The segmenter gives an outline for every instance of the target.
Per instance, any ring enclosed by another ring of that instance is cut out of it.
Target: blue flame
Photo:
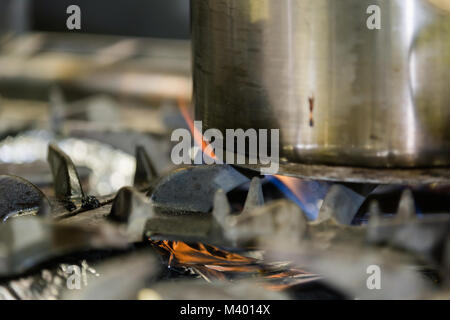
[[[320,200],[323,200],[330,186],[330,183],[325,183],[314,181],[305,181],[299,180],[303,186],[306,186],[305,190],[302,190],[305,196],[306,200],[302,201],[286,184],[275,176],[272,176],[267,179],[272,183],[284,194],[286,198],[292,201],[298,205],[302,210],[305,214],[309,220],[316,220],[318,216],[320,208]]]

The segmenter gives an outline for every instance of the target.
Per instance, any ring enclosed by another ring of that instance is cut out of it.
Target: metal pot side
[[[191,0],[194,83],[194,99],[196,107],[196,118],[203,121],[204,128],[280,129],[280,154],[282,162],[377,167],[433,167],[450,165],[450,14],[446,6],[448,0],[219,0],[210,1]],[[377,5],[381,10],[381,30],[370,30],[367,26],[367,7]]]

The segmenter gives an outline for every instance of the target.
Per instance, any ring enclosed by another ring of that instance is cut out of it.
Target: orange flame
[[[211,278],[214,280],[227,280],[227,275],[246,275],[257,280],[264,281],[260,284],[265,288],[274,291],[281,291],[298,284],[313,281],[318,279],[317,275],[311,274],[299,269],[285,269],[273,271],[270,266],[264,265],[258,260],[220,249],[216,247],[199,243],[191,245],[183,242],[173,241],[152,241],[152,243],[164,251],[170,253],[169,262],[169,266],[187,266],[193,268],[207,280]]]
[[[160,241],[158,246],[168,251],[170,254],[169,264],[175,261],[180,264],[198,264],[207,265],[224,266],[248,264],[255,263],[256,260],[237,254],[225,251],[215,247],[202,244],[189,245],[183,242],[173,241]]]
[[[201,146],[202,151],[208,156],[213,159],[217,159],[216,156],[213,151],[209,149],[207,151],[208,144],[204,141],[203,137],[203,133],[198,131],[194,124],[194,120],[193,120],[189,111],[188,105],[186,101],[184,99],[180,98],[176,101],[178,102],[178,106],[183,117],[188,125],[190,130],[192,134],[196,140],[197,145]]]
[[[285,176],[277,175],[275,177],[283,183],[300,201],[305,202],[306,202],[306,199],[304,199],[304,194],[302,191],[302,180],[297,178]]]

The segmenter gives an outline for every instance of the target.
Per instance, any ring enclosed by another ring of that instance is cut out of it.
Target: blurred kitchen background
[[[43,189],[51,185],[51,176],[46,162],[47,144],[54,141],[69,154],[84,175],[91,193],[101,195],[117,191],[120,187],[131,184],[135,168],[134,152],[138,144],[146,147],[158,172],[170,169],[170,134],[176,128],[184,127],[191,114],[190,103],[192,87],[190,49],[189,0],[134,0],[120,1],[98,0],[0,0],[0,174],[13,174],[26,178]],[[81,30],[67,31],[66,20],[70,16],[66,11],[71,4],[81,7]]]
[[[121,0],[117,1],[99,0],[57,0],[1,0],[0,25],[3,31],[23,32],[32,31],[66,32],[66,8],[71,5],[78,5],[82,9],[83,15],[82,29],[79,33],[91,33],[109,35],[187,39],[189,35],[189,1],[181,0],[168,0],[164,1],[154,0]]]

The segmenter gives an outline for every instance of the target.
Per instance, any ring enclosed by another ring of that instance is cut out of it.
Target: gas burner
[[[144,147],[136,149],[136,170],[133,187],[124,187],[115,194],[103,197],[94,197],[84,192],[77,170],[70,157],[55,145],[49,145],[48,159],[54,180],[54,197],[48,197],[31,183],[21,178],[1,176],[1,188],[15,192],[1,192],[2,240],[4,251],[0,272],[4,280],[2,290],[3,298],[23,298],[28,296],[35,298],[48,297],[44,288],[38,293],[30,289],[36,281],[57,292],[57,297],[92,298],[94,293],[101,297],[168,298],[177,297],[172,286],[165,282],[171,279],[183,279],[178,288],[191,284],[214,294],[233,297],[230,291],[247,286],[253,297],[292,298],[432,298],[447,291],[450,250],[449,240],[450,214],[417,213],[412,191],[406,187],[401,195],[395,214],[382,212],[378,200],[370,197],[380,188],[368,185],[363,188],[357,185],[329,184],[316,220],[309,219],[303,209],[280,192],[267,201],[265,195],[274,186],[270,178],[260,177],[257,173],[226,165],[196,166],[181,167],[162,175],[158,173]],[[108,269],[77,295],[59,284],[68,280],[61,268],[73,256],[85,261],[95,270]],[[381,291],[367,291],[365,272],[369,266],[383,267],[385,284]],[[109,277],[130,279],[130,291],[125,293],[107,284]],[[149,271],[134,275],[128,273],[134,266],[148,263]],[[111,250],[99,259],[89,259],[99,250]],[[137,251],[151,256],[152,262],[136,256]]]

